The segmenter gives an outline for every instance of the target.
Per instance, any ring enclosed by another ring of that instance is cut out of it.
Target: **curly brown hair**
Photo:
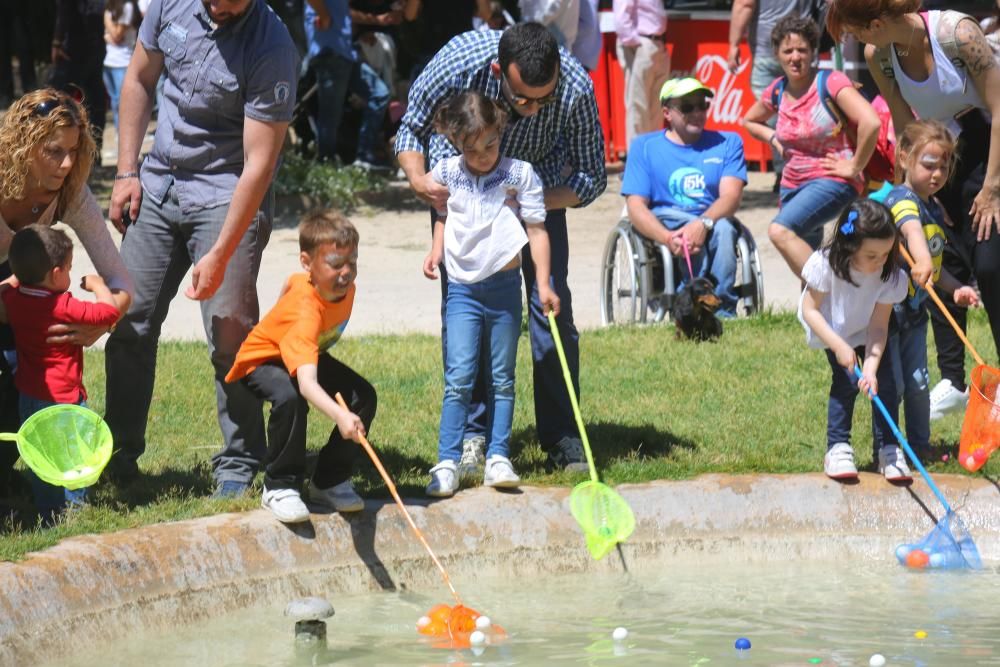
[[[810,18],[805,18],[795,15],[790,15],[780,19],[771,31],[771,44],[773,51],[777,53],[783,41],[790,35],[797,35],[805,41],[814,53],[818,50],[820,42],[820,31],[818,25]]]
[[[10,107],[0,124],[0,201],[24,199],[27,195],[29,168],[43,142],[51,136],[57,128],[79,128],[79,140],[77,157],[59,193],[56,216],[61,219],[67,205],[87,183],[96,154],[96,150],[87,113],[83,106],[67,94],[51,88],[45,88],[25,94]]]

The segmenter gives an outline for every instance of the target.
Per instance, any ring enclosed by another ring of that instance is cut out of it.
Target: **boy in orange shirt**
[[[359,235],[352,223],[338,213],[327,210],[307,214],[299,226],[300,261],[307,274],[294,274],[288,279],[274,308],[254,328],[240,348],[226,382],[243,382],[258,398],[271,403],[262,504],[284,523],[307,521],[309,513],[299,494],[305,469],[307,404],[311,404],[336,423],[336,428],[320,452],[313,477],[308,486],[310,500],[342,512],[362,510],[364,503],[349,481],[359,448],[347,440],[359,441],[367,431],[376,412],[376,392],[370,383],[350,368],[324,352],[340,339],[348,322],[354,301]],[[351,410],[343,410],[331,396],[340,391]]]

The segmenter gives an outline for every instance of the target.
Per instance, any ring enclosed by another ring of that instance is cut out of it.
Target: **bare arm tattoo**
[[[994,54],[981,29],[972,19],[962,19],[957,25],[955,31],[955,39],[959,54],[966,66],[969,72],[974,78],[978,78],[996,66]]]

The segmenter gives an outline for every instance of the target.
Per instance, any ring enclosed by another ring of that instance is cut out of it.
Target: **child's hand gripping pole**
[[[364,435],[360,435],[360,443],[367,453],[384,481],[396,503],[402,512],[406,520],[428,553],[440,572],[458,605],[462,604],[461,599],[453,585],[446,571],[436,556],[421,532],[414,522],[402,501],[392,480],[382,465],[378,456]],[[349,409],[341,395],[338,391],[334,396],[338,404],[345,410]]]
[[[963,342],[976,360],[978,365],[982,366],[986,365],[982,358],[975,349],[940,298],[937,294],[930,281],[926,285],[920,286],[928,291],[929,294],[941,312],[952,326],[958,336]],[[915,262],[903,243],[899,243],[899,247],[902,255],[911,268],[915,267]]]
[[[954,513],[947,501],[911,448],[908,442],[901,432],[882,401],[876,393],[869,393],[869,398],[881,413],[885,421],[916,468],[941,503],[948,514]],[[855,365],[854,370],[856,377],[860,380],[862,376],[860,367]]]
[[[589,442],[582,418],[575,391],[556,322],[556,316],[551,310],[548,314],[551,333],[554,341],[573,410],[577,426],[583,443],[592,482],[599,481]]]

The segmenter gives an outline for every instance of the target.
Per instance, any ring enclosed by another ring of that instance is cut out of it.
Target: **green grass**
[[[806,348],[802,329],[792,315],[767,315],[728,323],[721,342],[699,345],[675,340],[672,326],[613,328],[584,332],[581,342],[582,411],[601,474],[609,484],[665,479],[685,479],[704,473],[792,473],[821,471],[825,446],[826,404],[829,370],[823,353]],[[166,343],[161,345],[155,394],[148,429],[148,451],[141,460],[143,481],[126,489],[98,483],[92,504],[48,529],[9,524],[0,530],[0,558],[13,561],[71,535],[107,532],[123,528],[258,507],[259,491],[241,500],[211,500],[212,483],[210,458],[220,445],[209,362],[203,343]],[[422,496],[427,470],[434,463],[442,387],[439,339],[425,335],[348,337],[334,348],[337,356],[370,379],[379,391],[379,411],[371,430],[371,440],[404,496]],[[519,347],[517,397],[512,444],[514,464],[528,484],[569,486],[585,477],[545,473],[543,455],[535,438],[529,344],[524,336]],[[950,416],[933,424],[934,472],[963,472],[954,462],[940,463],[941,454],[956,452],[962,417]],[[101,351],[87,351],[86,372],[91,407],[103,413],[103,360]],[[857,402],[854,441],[860,465],[870,465],[870,409],[866,401]],[[389,495],[373,466],[365,458],[355,479],[359,491],[370,498]],[[978,311],[971,318],[972,339],[980,351],[993,352],[985,316]],[[314,450],[324,443],[331,424],[314,410],[309,425],[309,444]],[[1000,463],[992,462],[984,469],[992,478],[1000,469]],[[932,359],[932,382],[938,380]]]

